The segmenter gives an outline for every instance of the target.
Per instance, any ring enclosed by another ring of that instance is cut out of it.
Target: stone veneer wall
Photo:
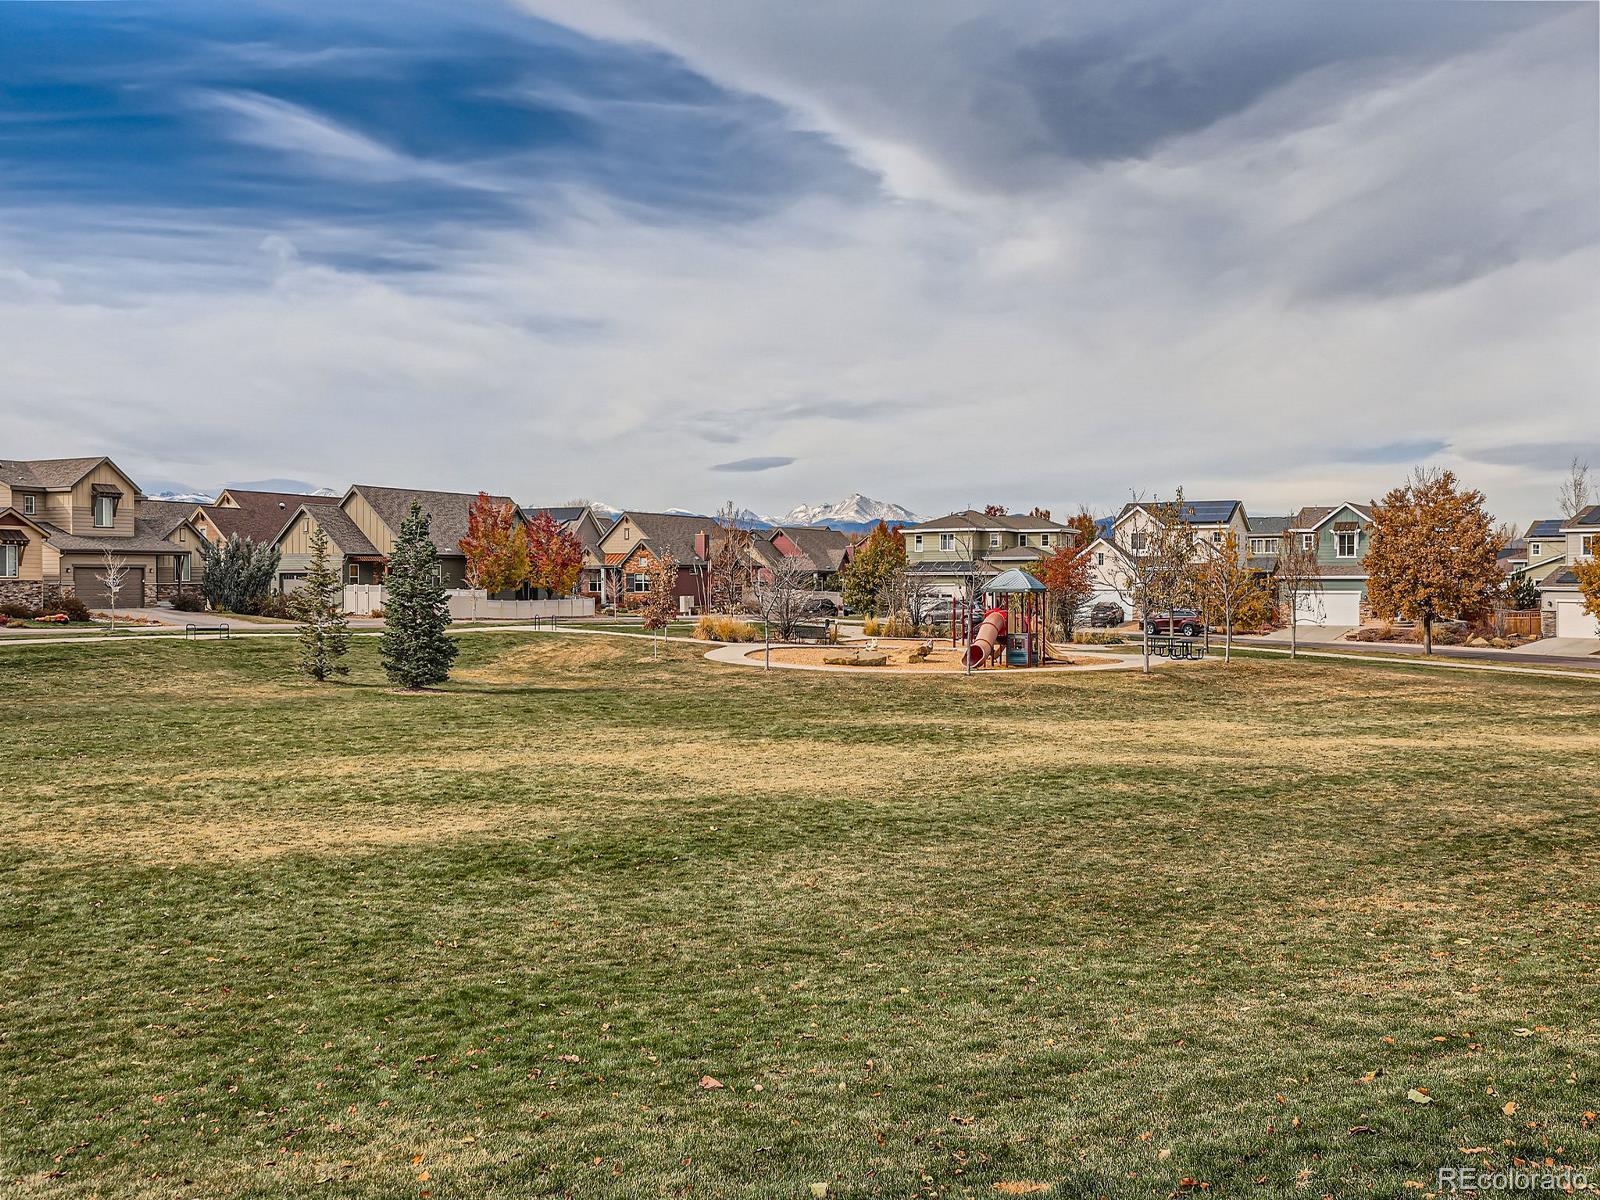
[[[60,602],[65,592],[57,585],[36,580],[23,580],[8,579],[0,581],[0,604],[17,604],[36,609],[44,609]]]

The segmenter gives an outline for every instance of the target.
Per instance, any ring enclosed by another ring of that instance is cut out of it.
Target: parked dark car
[[[1126,613],[1122,606],[1114,602],[1101,602],[1092,607],[1089,614],[1089,623],[1091,627],[1102,628],[1114,627],[1123,623],[1126,619]]]
[[[1179,635],[1185,637],[1196,637],[1206,632],[1206,625],[1196,610],[1176,609],[1168,613],[1154,615],[1145,621],[1145,633],[1153,635]]]

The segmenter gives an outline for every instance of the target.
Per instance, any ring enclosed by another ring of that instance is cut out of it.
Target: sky
[[[0,457],[111,455],[148,490],[272,478],[338,488],[356,482],[509,493],[532,505],[586,496],[626,507],[712,509],[725,500],[769,514],[859,491],[931,514],[977,504],[1111,509],[1135,494],[1241,499],[1256,513],[1381,495],[1419,463],[1450,467],[1511,521],[1553,515],[1556,488],[1574,454],[1600,465],[1600,11],[1590,3],[1442,0],[485,0],[309,2],[0,2]]]

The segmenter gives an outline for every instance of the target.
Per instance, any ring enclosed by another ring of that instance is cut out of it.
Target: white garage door
[[[1581,600],[1557,600],[1556,605],[1556,637],[1593,638],[1600,638],[1600,620],[1586,613]]]
[[[1296,618],[1298,623],[1320,626],[1358,626],[1360,622],[1360,593],[1349,591],[1317,591],[1298,595],[1296,603]]]

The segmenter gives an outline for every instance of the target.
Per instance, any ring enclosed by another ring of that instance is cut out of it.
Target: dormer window
[[[96,528],[110,528],[114,526],[116,502],[114,497],[106,495],[93,496],[93,523]]]

